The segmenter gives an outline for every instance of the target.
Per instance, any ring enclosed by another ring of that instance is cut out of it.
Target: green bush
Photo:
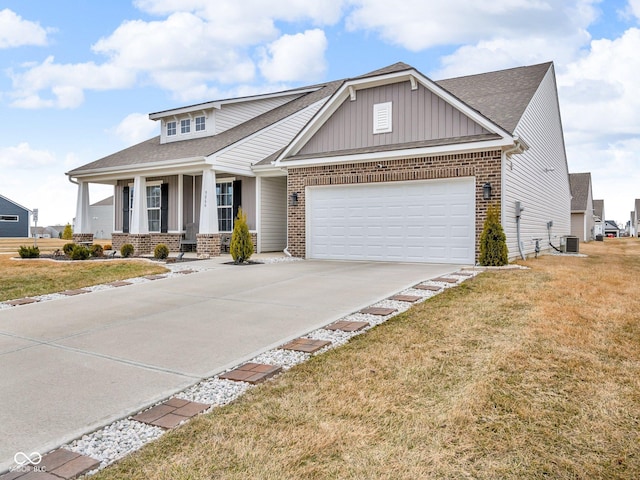
[[[246,214],[239,208],[232,235],[230,245],[230,253],[235,263],[242,263],[248,260],[254,252],[254,246],[252,242],[251,237],[246,220]]]
[[[76,244],[74,243],[66,243],[63,247],[63,252],[66,253],[64,254],[69,256],[71,253]]]
[[[74,245],[74,246],[71,252],[70,256],[72,260],[85,260],[89,258],[90,254],[90,249],[82,245]]]
[[[154,258],[159,259],[166,259],[169,255],[169,251],[168,247],[164,244],[159,244],[155,247],[154,252]]]
[[[482,233],[480,239],[480,249],[479,264],[485,266],[502,266],[508,264],[508,249],[506,243],[506,236],[500,222],[500,211],[498,205],[491,205],[487,211],[487,215]]]
[[[66,224],[66,225],[62,233],[62,239],[71,240],[73,237],[73,233],[72,228],[70,224]]]
[[[104,256],[104,251],[102,246],[98,244],[93,244],[90,248],[90,255],[93,257],[100,257]]]
[[[36,246],[20,246],[18,252],[21,258],[39,258],[40,254],[39,248]]]
[[[133,245],[128,243],[121,246],[120,252],[122,257],[125,258],[129,257],[133,255],[135,249]]]

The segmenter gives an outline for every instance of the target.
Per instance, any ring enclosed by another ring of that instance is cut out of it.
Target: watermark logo
[[[14,456],[14,460],[17,465],[10,470],[23,472],[32,471],[45,471],[45,466],[38,467],[42,460],[42,455],[38,452],[33,452],[29,454],[19,451]]]

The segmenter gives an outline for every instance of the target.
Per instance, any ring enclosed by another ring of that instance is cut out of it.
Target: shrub
[[[36,246],[20,246],[18,252],[21,258],[37,258],[40,256],[40,252],[38,247]]]
[[[112,245],[110,244],[105,244],[103,248],[104,251],[111,250],[112,250]]]
[[[66,224],[66,225],[62,233],[62,239],[71,240],[73,237],[73,232],[70,224]]]
[[[254,245],[253,245],[246,220],[246,214],[239,208],[231,239],[230,250],[231,255],[235,263],[242,263],[248,260],[254,252]]]
[[[169,255],[169,251],[168,247],[164,244],[159,244],[155,247],[154,252],[154,258],[159,259],[166,259]]]
[[[66,243],[63,247],[63,252],[68,256],[70,255],[73,249],[76,244],[74,243]]]
[[[121,256],[125,258],[132,256],[135,250],[133,245],[128,243],[123,245],[122,246],[120,250]]]
[[[93,257],[100,257],[104,256],[104,251],[102,246],[98,244],[93,244],[90,248],[90,255]]]
[[[85,260],[89,258],[90,254],[90,249],[82,245],[79,245],[75,244],[71,252],[70,256],[72,260]]]
[[[502,266],[508,264],[508,249],[506,243],[506,237],[500,221],[500,213],[497,205],[491,205],[487,211],[487,215],[482,233],[480,239],[480,249],[479,264],[485,266]]]

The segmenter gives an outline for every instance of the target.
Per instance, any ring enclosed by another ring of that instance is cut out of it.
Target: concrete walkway
[[[224,265],[218,260],[197,263],[208,267],[206,271],[56,300],[0,310],[0,472],[12,467],[15,452],[46,452],[111,422],[129,415],[201,380],[224,371],[261,353],[367,306],[419,282],[456,271],[456,265],[438,265],[312,261],[288,262],[249,266]]]

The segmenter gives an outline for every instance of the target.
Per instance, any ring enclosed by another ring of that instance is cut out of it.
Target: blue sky
[[[635,198],[640,198],[640,54],[640,0],[495,0],[491,2],[400,0],[242,0],[111,0],[105,3],[88,0],[2,0],[0,7],[0,110],[4,123],[0,139],[0,194],[30,208],[40,208],[40,225],[71,222],[75,214],[76,187],[68,182],[64,172],[158,134],[158,126],[147,118],[148,113],[216,99],[282,89],[358,75],[403,60],[434,80],[550,61],[555,64],[570,173],[592,172],[594,198],[604,198],[606,218],[626,223]],[[111,193],[103,187],[91,186],[91,201],[98,201]]]

